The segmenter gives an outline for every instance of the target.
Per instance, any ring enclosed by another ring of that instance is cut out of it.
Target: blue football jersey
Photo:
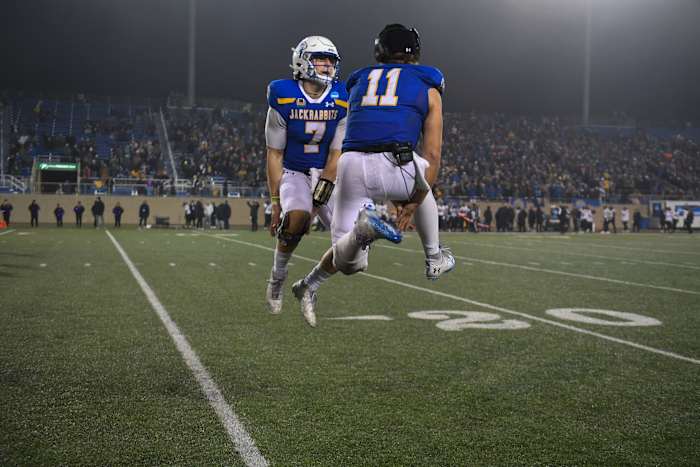
[[[347,82],[350,109],[347,124],[346,135],[343,145],[343,151],[350,151],[390,143],[403,143],[410,142],[415,149],[420,137],[423,124],[428,112],[428,89],[435,88],[442,92],[444,88],[444,79],[442,74],[437,68],[411,64],[379,64],[355,71],[349,78]]]
[[[312,168],[325,168],[331,142],[335,133],[339,121],[346,116],[348,105],[345,84],[341,82],[334,83],[316,102],[312,102],[301,89],[301,82],[290,79],[272,81],[268,87],[268,105],[279,113],[286,122],[287,138],[283,159],[284,168],[297,171],[307,172]]]

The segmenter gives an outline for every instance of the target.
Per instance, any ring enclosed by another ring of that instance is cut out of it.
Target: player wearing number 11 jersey
[[[340,57],[334,44],[327,37],[311,36],[303,39],[292,52],[293,79],[272,81],[268,88],[268,111],[266,123],[267,165],[268,187],[272,203],[271,234],[277,236],[277,244],[266,295],[269,311],[275,314],[281,312],[283,284],[287,276],[287,265],[294,249],[308,230],[313,212],[317,214],[328,228],[332,213],[332,194],[336,177],[337,162],[344,137],[347,108],[347,92],[344,84],[338,81]]]
[[[308,325],[315,326],[316,289],[337,270],[350,275],[365,270],[368,265],[368,250],[371,243],[380,238],[399,243],[402,237],[401,230],[406,230],[413,218],[425,250],[427,278],[434,280],[454,268],[455,260],[449,250],[439,246],[438,211],[431,189],[436,180],[440,164],[442,140],[442,95],[444,84],[442,73],[436,68],[419,65],[420,41],[417,31],[392,23],[384,28],[375,41],[375,57],[378,64],[358,70],[350,76],[347,84],[350,108],[342,156],[339,161],[335,204],[331,228],[332,245],[315,268],[304,278],[293,285],[292,290],[301,303],[301,310]],[[392,201],[398,208],[397,227],[383,221],[373,208],[373,202]]]

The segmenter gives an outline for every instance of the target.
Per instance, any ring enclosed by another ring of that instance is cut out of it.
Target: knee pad
[[[285,212],[280,222],[276,232],[277,238],[282,245],[287,246],[296,246],[301,240],[304,235],[308,232],[310,225],[310,216],[307,217],[300,233],[296,233],[290,232],[289,227],[290,219],[289,221],[288,213]]]
[[[365,271],[368,266],[368,257],[369,249],[363,249],[353,256],[347,255],[343,255],[342,249],[337,248],[337,245],[333,245],[333,264],[336,269],[346,275],[351,275],[356,273]]]

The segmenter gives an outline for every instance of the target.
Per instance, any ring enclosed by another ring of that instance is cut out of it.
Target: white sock
[[[274,255],[274,259],[272,273],[276,279],[280,279],[286,276],[287,272],[287,266],[290,259],[293,253],[288,253],[282,252],[276,249]]]
[[[305,277],[304,281],[307,285],[310,290],[315,292],[320,286],[320,285],[333,275],[322,268],[320,264],[317,264],[309,274]]]
[[[414,218],[416,229],[421,239],[424,249],[426,257],[434,259],[439,257],[440,253],[439,246],[439,223],[437,206],[433,194],[429,191],[426,197],[416,210]]]

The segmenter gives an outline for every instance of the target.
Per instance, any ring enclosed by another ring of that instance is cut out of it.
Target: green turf
[[[265,312],[264,291],[274,244],[268,234],[235,231],[224,237],[187,231],[123,230],[112,232],[189,341],[264,456],[273,465],[690,465],[700,460],[700,308],[700,239],[686,235],[544,236],[445,234],[443,240],[459,258],[457,270],[434,284],[425,280],[419,240],[409,234],[398,250],[377,244],[370,256],[369,276],[334,277],[319,291],[317,330],[305,326],[289,286],[313,266],[328,245],[328,235],[314,234],[304,239],[291,266],[283,313],[276,317]],[[0,320],[0,465],[130,464],[242,465],[226,432],[148,301],[104,231],[45,228],[20,229],[0,237]],[[471,329],[444,331],[433,321],[410,318],[408,313],[427,310],[480,311],[529,323],[529,328],[513,330]],[[544,313],[552,308],[592,308],[636,313],[662,321],[660,326],[626,327],[568,322]],[[518,312],[695,359],[695,364],[509,313]],[[329,320],[356,315],[385,315],[389,321]],[[633,285],[557,274],[556,271],[637,283]],[[498,307],[500,311],[461,301],[458,297]],[[419,290],[384,281],[382,277],[423,288]],[[653,289],[649,284],[678,290]]]

